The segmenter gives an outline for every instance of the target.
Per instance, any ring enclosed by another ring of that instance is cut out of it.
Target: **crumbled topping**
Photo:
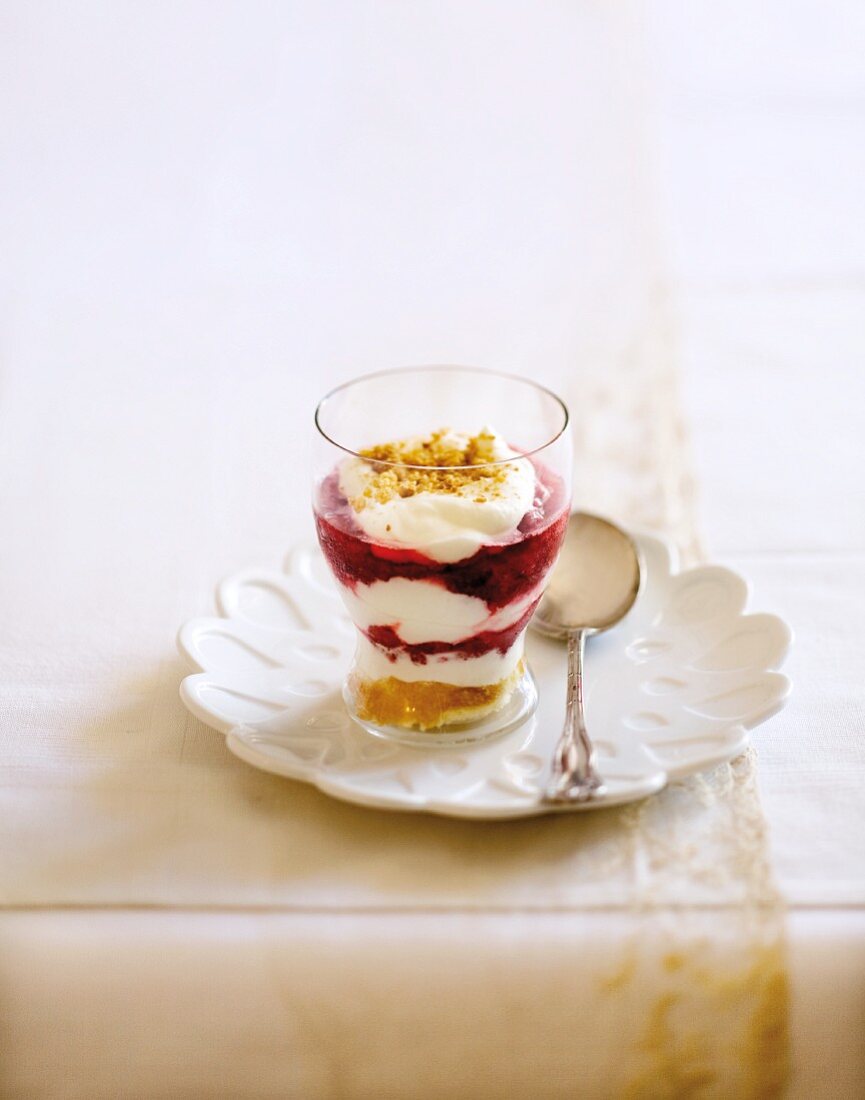
[[[349,501],[354,510],[360,513],[372,499],[383,504],[397,497],[406,498],[422,492],[463,495],[470,489],[475,492],[474,503],[483,503],[497,496],[510,471],[516,468],[515,464],[487,465],[501,461],[496,452],[496,435],[485,429],[472,436],[457,435],[448,428],[442,428],[425,437],[379,444],[358,452],[371,468],[372,474],[362,495]]]

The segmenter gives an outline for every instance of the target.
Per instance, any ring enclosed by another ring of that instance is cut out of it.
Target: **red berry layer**
[[[483,599],[492,613],[526,596],[536,588],[554,563],[564,536],[568,516],[563,482],[557,476],[545,469],[539,472],[540,488],[532,508],[525,516],[509,541],[481,546],[470,558],[453,563],[439,563],[414,550],[374,543],[365,534],[355,520],[353,512],[339,489],[338,471],[333,471],[321,485],[315,516],[319,541],[331,568],[340,583],[351,589],[357,585],[389,580],[395,577],[435,582],[452,592]]]
[[[482,631],[457,643],[432,642],[409,644],[404,642],[391,626],[373,626],[363,631],[368,640],[384,651],[389,660],[395,662],[400,655],[408,656],[414,664],[425,665],[429,656],[444,654],[456,654],[464,658],[478,657],[497,649],[503,656],[507,653],[525,629],[539,601],[535,599],[521,617],[507,628],[497,631]]]

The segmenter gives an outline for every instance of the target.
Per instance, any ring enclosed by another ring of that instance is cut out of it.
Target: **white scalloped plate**
[[[354,633],[317,549],[302,547],[290,553],[284,573],[249,569],[222,582],[216,591],[220,618],[197,618],[184,625],[177,636],[180,652],[200,671],[183,679],[180,695],[192,714],[225,735],[230,751],[256,768],[310,783],[333,797],[371,806],[476,818],[513,818],[551,811],[537,800],[563,720],[566,664],[564,646],[529,634],[527,652],[541,695],[538,710],[522,727],[501,738],[475,746],[430,749],[401,746],[372,737],[349,718],[341,700],[340,683],[353,651]],[[667,782],[731,759],[745,749],[749,730],[779,711],[790,691],[790,682],[778,671],[791,643],[791,631],[781,619],[768,614],[745,614],[747,584],[725,567],[705,566],[676,573],[672,550],[656,537],[638,536],[645,563],[645,583],[634,609],[618,627],[588,642],[586,674],[587,718],[609,794],[603,801],[574,809],[602,807],[642,798],[663,788]]]

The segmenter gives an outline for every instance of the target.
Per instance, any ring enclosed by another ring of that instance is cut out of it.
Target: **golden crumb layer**
[[[384,726],[392,725],[425,731],[452,724],[476,719],[494,711],[505,703],[525,670],[521,660],[516,669],[506,679],[490,685],[467,687],[432,681],[406,682],[393,677],[374,680],[357,679],[351,684],[358,718]]]
[[[361,511],[369,500],[385,503],[396,497],[406,498],[422,492],[466,495],[468,489],[474,488],[477,493],[474,501],[481,503],[495,497],[507,476],[508,465],[484,465],[501,461],[496,451],[496,435],[484,430],[473,436],[457,435],[448,428],[442,428],[425,437],[384,443],[359,451],[360,456],[371,464],[373,474],[362,495],[350,501],[355,511]],[[405,465],[378,465],[386,463]]]

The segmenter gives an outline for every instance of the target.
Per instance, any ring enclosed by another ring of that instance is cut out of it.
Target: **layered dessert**
[[[425,436],[381,443],[341,460],[319,485],[314,503],[319,540],[359,634],[356,659],[347,685],[358,718],[374,725],[428,731],[474,721],[504,707],[524,672],[524,633],[564,537],[568,505],[564,482],[539,462],[512,448],[491,426],[473,434],[444,428]]]

